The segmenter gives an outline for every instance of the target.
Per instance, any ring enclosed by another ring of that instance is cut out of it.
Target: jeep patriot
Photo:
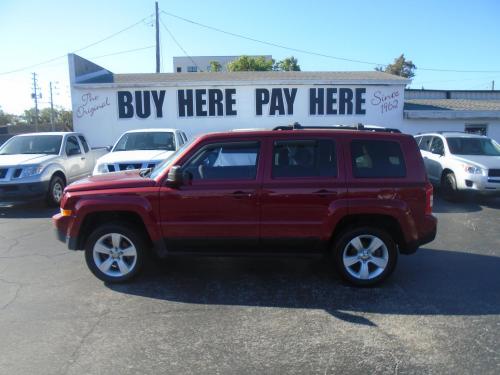
[[[354,127],[324,128],[289,126],[266,131],[244,131],[207,134],[189,142],[153,169],[117,172],[90,177],[69,185],[64,192],[59,213],[53,217],[57,235],[71,250],[84,250],[87,264],[92,273],[104,282],[122,282],[130,279],[138,273],[149,254],[163,258],[174,254],[247,255],[278,254],[282,256],[305,255],[329,255],[338,273],[351,284],[362,286],[373,285],[387,278],[395,268],[399,254],[410,254],[435,238],[437,221],[432,214],[433,190],[427,178],[423,161],[414,137],[386,129],[358,130]]]

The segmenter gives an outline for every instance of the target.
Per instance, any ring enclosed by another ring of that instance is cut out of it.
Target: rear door
[[[83,152],[82,156],[84,159],[84,169],[83,174],[86,176],[91,174],[95,163],[94,156],[91,151],[89,146],[84,136],[82,135],[78,135],[78,138],[80,142]]]
[[[321,250],[331,234],[329,221],[336,208],[336,204],[345,197],[346,191],[344,164],[340,144],[334,135],[326,137],[316,137],[301,133],[299,137],[287,137],[276,134],[266,145],[270,159],[266,161],[266,166],[261,197],[261,242],[263,249],[271,251],[310,251]]]

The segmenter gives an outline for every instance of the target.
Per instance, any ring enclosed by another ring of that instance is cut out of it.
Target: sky
[[[271,55],[277,60],[293,55],[297,58],[303,71],[355,71],[372,70],[379,64],[387,64],[402,53],[418,67],[410,88],[443,89],[491,89],[492,81],[496,80],[496,88],[500,89],[500,0],[456,1],[365,1],[313,0],[307,1],[285,0],[221,1],[191,0],[159,0],[160,10],[206,25],[252,38],[314,53],[296,52],[216,32],[162,13],[160,17],[182,48],[177,45],[160,23],[162,72],[172,72],[172,56],[235,55]],[[102,66],[115,73],[136,73],[155,72],[155,57],[154,0],[98,0],[74,1],[40,0],[1,0],[0,5],[0,107],[6,112],[18,114],[33,106],[32,93],[32,73],[36,72],[41,94],[39,109],[49,106],[49,82],[54,82],[54,105],[70,109],[70,97],[67,54],[73,52]],[[359,60],[367,63],[347,61],[342,59]],[[52,59],[49,63],[31,66]]]

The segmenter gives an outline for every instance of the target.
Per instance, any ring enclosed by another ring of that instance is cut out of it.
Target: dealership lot
[[[436,199],[435,212],[439,219],[438,238],[411,256],[402,256],[394,275],[380,287],[368,289],[352,288],[340,281],[322,260],[265,258],[177,258],[163,264],[150,265],[147,272],[131,284],[107,286],[87,271],[82,252],[70,252],[54,239],[50,217],[55,211],[35,205],[0,208],[0,374],[152,373],[360,373],[500,373],[500,238],[500,198],[484,200],[469,198],[464,202],[452,204]]]

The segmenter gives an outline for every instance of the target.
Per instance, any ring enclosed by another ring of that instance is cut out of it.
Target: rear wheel
[[[46,199],[47,204],[50,206],[58,206],[62,198],[64,189],[65,187],[65,183],[63,179],[59,176],[53,176],[50,181]]]
[[[442,176],[441,183],[441,193],[444,199],[450,201],[454,201],[458,199],[458,194],[459,196],[457,185],[456,178],[453,172],[448,172]]]
[[[393,271],[397,262],[398,253],[396,245],[391,236],[383,230],[377,228],[365,227],[350,229],[343,232],[335,242],[333,246],[333,257],[336,268],[342,277],[349,282],[357,286],[372,286],[386,279]]]
[[[134,230],[123,224],[116,223],[103,225],[94,230],[88,238],[85,248],[85,254],[86,262],[89,268],[94,275],[103,281],[110,283],[118,283],[127,281],[137,275],[143,265],[146,251],[146,244],[142,236]]]

